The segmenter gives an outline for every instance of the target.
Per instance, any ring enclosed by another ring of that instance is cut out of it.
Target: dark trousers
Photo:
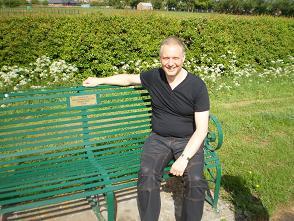
[[[160,197],[160,185],[164,169],[173,158],[176,159],[180,156],[187,144],[190,138],[163,137],[152,132],[145,142],[141,159],[141,167],[139,172],[138,185],[138,207],[141,221],[157,221],[159,217],[161,204]],[[197,153],[191,158],[183,175],[184,185],[184,195],[181,219],[183,221],[200,221],[202,217],[205,197],[205,192],[207,188],[207,183],[203,175],[204,158],[203,147],[200,147]]]

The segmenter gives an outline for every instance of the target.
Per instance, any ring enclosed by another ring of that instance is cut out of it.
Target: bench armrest
[[[216,116],[210,114],[209,119],[210,119],[209,130],[209,131],[205,140],[205,148],[211,151],[214,151],[219,149],[222,145],[224,137],[223,134],[221,125]]]

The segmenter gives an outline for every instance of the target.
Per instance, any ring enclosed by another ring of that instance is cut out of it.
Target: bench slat
[[[12,161],[6,161],[5,164],[11,164],[13,163],[18,165],[14,166],[10,165],[7,169],[4,168],[3,167],[1,171],[13,170],[17,168],[26,168],[29,166],[23,165],[25,164],[19,165],[19,163],[26,161],[30,162],[31,167],[33,167],[39,165],[56,163],[64,161],[66,159],[59,159],[62,157],[66,157],[67,155],[71,155],[70,158],[74,160],[80,158],[80,155],[77,156],[77,154],[84,154],[85,152],[85,147],[80,149],[62,152],[58,152],[53,154],[50,154],[39,156],[28,157],[24,159],[22,158],[16,159]],[[113,143],[105,145],[104,144],[102,148],[98,146],[97,147],[93,146],[91,146],[87,147],[87,150],[91,151],[95,151],[95,153],[104,154],[111,152],[111,147],[115,147],[119,148],[124,146],[128,146],[128,147],[123,149],[127,150],[134,147],[134,148],[142,146],[142,144],[145,140],[147,136],[143,136],[142,138],[136,140],[120,141],[116,143]],[[37,161],[43,161],[41,162],[35,162]],[[52,160],[47,160],[50,159]]]
[[[95,136],[98,134],[92,135],[84,135],[86,136],[73,139],[75,138],[65,138],[60,142],[53,141],[41,142],[38,143],[34,145],[35,150],[30,150],[31,147],[32,149],[32,144],[27,144],[15,146],[8,149],[8,151],[6,147],[3,151],[11,152],[12,151],[18,151],[19,149],[20,148],[25,150],[25,151],[13,153],[7,153],[4,155],[0,155],[0,159],[15,157],[20,156],[40,153],[44,154],[49,153],[53,151],[65,149],[72,147],[76,147],[82,145],[82,144],[86,145],[90,144],[86,141],[85,140],[93,138],[96,139],[100,139],[107,136],[117,134],[118,131],[115,132],[111,131],[112,132],[107,132],[99,133],[100,138]],[[123,136],[120,139],[125,139],[126,137],[124,135],[127,133],[138,132],[142,130],[150,130],[150,126],[148,125],[149,124],[138,127],[125,129],[124,131],[119,130],[119,134]],[[48,147],[48,145],[53,145],[58,143],[58,144],[62,145],[54,148],[51,146]],[[105,138],[108,142],[113,140],[110,138]],[[43,146],[47,146],[48,148],[42,148]],[[100,140],[95,141],[99,143]],[[73,144],[75,142],[79,142],[75,144]],[[64,143],[70,143],[66,145]]]
[[[88,124],[88,127],[93,129],[83,129],[81,125],[67,127],[55,128],[50,127],[46,129],[41,129],[34,131],[23,131],[20,133],[10,133],[9,135],[5,135],[4,141],[0,143],[2,145],[17,144],[15,140],[10,139],[10,141],[5,141],[9,138],[14,138],[22,135],[22,139],[18,141],[21,143],[29,142],[30,141],[39,142],[39,141],[47,139],[63,137],[74,135],[78,136],[79,135],[88,133],[97,132],[103,130],[108,130],[122,128],[128,126],[130,127],[138,125],[138,121],[143,120],[148,122],[148,118],[150,120],[150,115],[142,115],[141,111],[140,115],[128,116],[127,118],[123,118],[118,120],[111,120],[112,118],[105,118],[104,120],[108,119],[110,121],[105,121],[99,122],[95,121]],[[56,133],[61,131],[64,133]],[[100,128],[93,128],[98,126]],[[38,140],[36,141],[36,137]],[[46,127],[47,125],[43,126]],[[74,132],[67,132],[72,131]]]

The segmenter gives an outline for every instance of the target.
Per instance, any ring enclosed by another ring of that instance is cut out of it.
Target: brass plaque
[[[96,105],[97,103],[96,94],[92,94],[90,95],[71,96],[70,99],[70,106],[73,107],[83,106]]]

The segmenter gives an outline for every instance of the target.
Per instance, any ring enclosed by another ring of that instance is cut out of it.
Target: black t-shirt
[[[141,73],[140,77],[143,87],[147,89],[151,97],[152,103],[152,130],[156,133],[162,136],[185,137],[191,136],[195,130],[194,112],[208,111],[210,106],[209,103],[209,99],[207,89],[205,83],[197,76],[188,73],[187,77],[176,87],[172,90],[168,83],[163,69],[160,68]]]

